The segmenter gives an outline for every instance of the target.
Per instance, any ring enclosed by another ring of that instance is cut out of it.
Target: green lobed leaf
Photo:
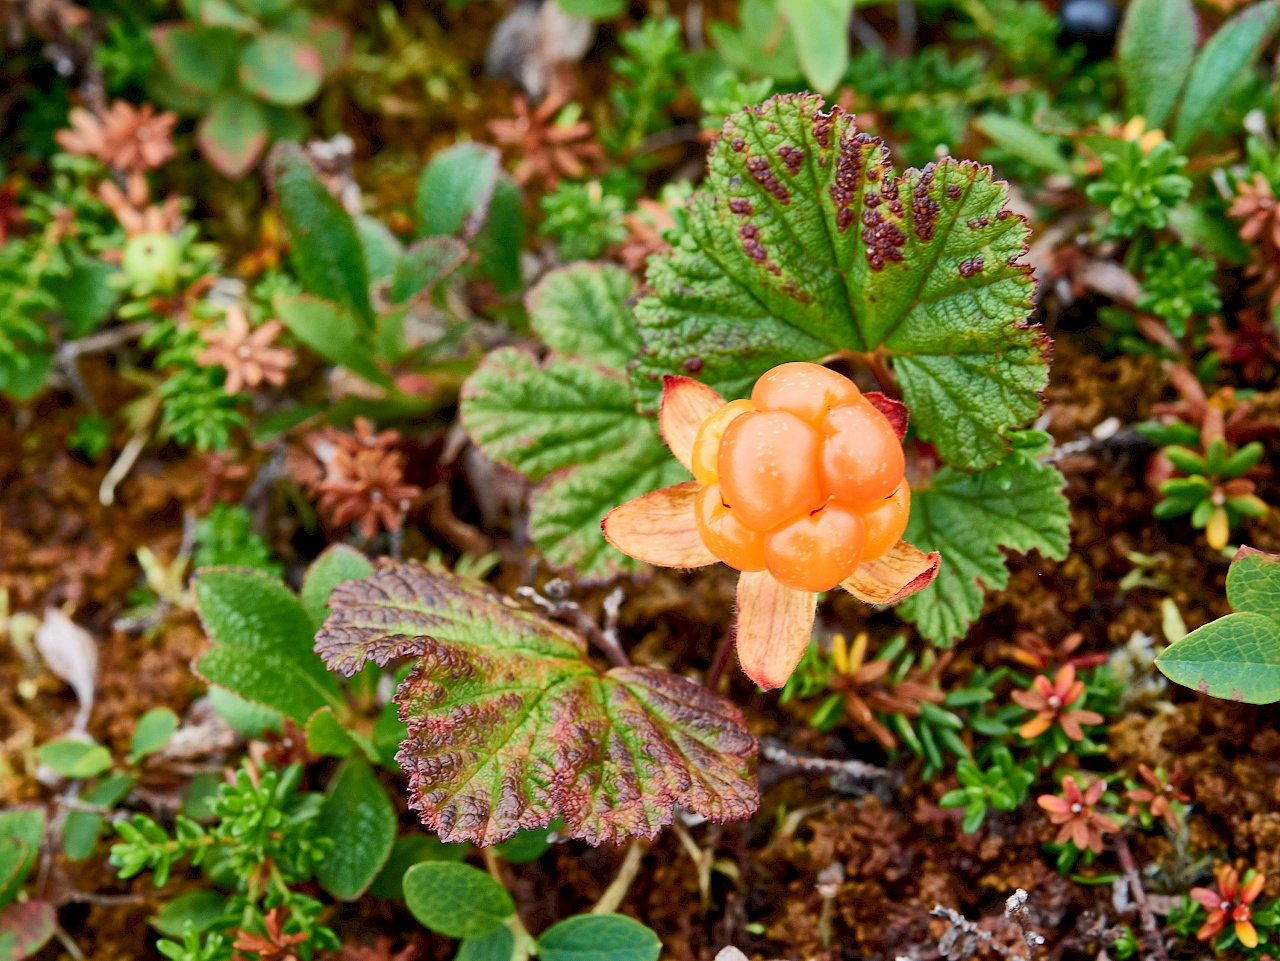
[[[729,117],[709,156],[708,191],[693,195],[687,211],[689,230],[669,253],[650,260],[647,280],[653,294],[640,300],[635,312],[643,347],[631,371],[641,409],[655,411],[663,374],[695,375],[729,398],[744,396],[762,373],[783,362],[820,359],[839,350],[882,353],[892,365],[920,436],[933,442],[946,462],[970,471],[996,465],[1009,449],[1008,434],[1038,414],[1047,377],[1048,339],[1029,321],[1033,284],[1030,267],[1018,262],[1026,250],[1027,224],[1005,208],[1007,189],[985,166],[948,159],[894,177],[882,140],[856,132],[852,117],[837,108],[824,115],[820,96],[786,94]]]
[[[336,584],[348,579],[366,577],[373,571],[373,565],[362,553],[346,544],[334,544],[324,550],[308,569],[304,577],[300,595],[301,603],[317,629],[322,625],[328,614],[327,602]]]
[[[460,143],[436,153],[423,171],[417,188],[416,203],[420,235],[425,236],[462,236],[465,240],[475,236],[486,218],[490,201],[501,170],[501,155],[494,147],[476,143]]]
[[[414,865],[404,874],[403,887],[406,904],[416,919],[433,932],[460,939],[483,938],[493,935],[503,927],[505,920],[515,914],[515,905],[507,891],[488,874],[469,865],[451,862],[432,861]]]
[[[47,742],[39,748],[38,757],[41,764],[45,765],[62,777],[72,779],[82,779],[95,777],[110,768],[112,762],[109,750],[99,744],[68,738]]]
[[[157,708],[148,711],[139,718],[132,737],[129,759],[131,763],[137,763],[146,756],[162,749],[179,726],[179,719],[173,711],[167,708]]]
[[[1119,38],[1118,53],[1120,72],[1126,87],[1126,108],[1129,116],[1143,116],[1149,129],[1161,128],[1169,117],[1185,82],[1195,54],[1197,25],[1196,12],[1190,0],[1134,0],[1127,7]]]
[[[789,0],[780,7],[791,28],[800,64],[811,87],[821,93],[826,94],[833,92],[843,77],[849,62],[849,20],[854,4],[853,0]]]
[[[200,571],[195,580],[195,596],[199,617],[214,646],[197,660],[193,670],[209,683],[220,686],[253,703],[276,710],[303,726],[319,707],[343,708],[343,699],[337,683],[312,652],[314,625],[298,599],[279,581],[260,571],[214,568]]]
[[[548,272],[525,298],[532,329],[553,351],[619,370],[624,369],[641,347],[630,305],[637,293],[636,284],[628,272],[615,265],[581,263]]]
[[[319,91],[325,73],[324,64],[320,54],[315,48],[283,32],[267,31],[253,37],[241,52],[238,67],[238,78],[243,88],[269,103],[282,106],[298,106],[310,102]]]
[[[266,146],[269,134],[266,114],[255,100],[237,91],[229,91],[218,95],[197,128],[197,142],[204,157],[220,172],[230,178],[239,178],[248,172],[257,162]]]
[[[934,582],[897,606],[899,615],[915,624],[924,637],[945,645],[962,636],[982,611],[984,590],[1001,590],[1009,583],[1003,549],[1025,552],[1035,550],[1052,559],[1064,560],[1068,549],[1070,510],[1062,491],[1066,481],[1057,469],[1018,453],[994,470],[967,475],[945,466],[936,472],[928,489],[913,490],[910,517],[904,539],[923,550],[941,552],[942,562]]]
[[[617,506],[657,489],[690,480],[690,475],[670,453],[654,421],[636,417],[634,436],[622,445],[565,474],[548,479],[534,491],[530,504],[530,534],[553,568],[576,570],[584,581],[604,581],[622,572],[637,572],[643,565],[607,544],[600,531],[605,514]]]
[[[410,734],[396,757],[409,778],[410,807],[444,840],[493,844],[562,816],[569,835],[597,844],[633,835],[652,837],[671,820],[676,804],[718,822],[753,814],[760,798],[748,764],[758,749],[737,708],[686,679],[657,669],[630,667],[601,672],[586,659],[584,639],[567,629],[521,609],[483,585],[425,565],[382,560],[368,580],[344,582],[334,590],[331,615],[316,639],[316,649],[331,668],[349,676],[370,659],[381,665],[400,657],[418,658],[415,669],[398,688],[396,699]]]
[[[1228,573],[1226,589],[1234,613],[1200,627],[1175,642],[1157,656],[1156,665],[1171,680],[1214,697],[1254,704],[1268,704],[1280,700],[1280,556],[1244,547],[1237,554]]]
[[[333,839],[334,847],[317,869],[316,876],[322,887],[337,898],[349,901],[359,898],[370,885],[386,863],[395,840],[397,819],[394,808],[367,761],[359,755],[353,755],[345,763],[331,784],[319,822],[319,834]]]
[[[490,354],[462,387],[461,419],[474,440],[491,457],[542,484],[532,497],[530,525],[534,541],[554,567],[572,567],[588,579],[603,579],[638,568],[637,563],[606,543],[599,528],[604,516],[616,505],[655,489],[689,479],[689,475],[667,450],[652,419],[637,415],[629,388],[622,375],[588,362],[555,355],[542,364],[517,348],[506,348]]]
[[[1174,142],[1184,151],[1221,108],[1240,75],[1251,66],[1274,28],[1280,11],[1280,0],[1268,0],[1243,10],[1221,27],[1205,45],[1193,63],[1174,129]]]
[[[657,961],[661,951],[661,941],[652,930],[632,918],[620,914],[603,913],[577,915],[555,924],[538,938],[538,957],[544,961]]]
[[[366,329],[372,329],[374,316],[369,297],[369,277],[360,236],[353,219],[319,179],[302,150],[294,144],[284,143],[275,148],[269,165],[282,216],[291,244],[291,260],[300,282],[307,292],[340,305],[365,323]]]
[[[637,437],[646,422],[635,413],[630,388],[623,377],[588,361],[554,356],[542,364],[528,353],[513,347],[491,352],[463,387],[461,399],[461,417],[466,429],[488,455],[537,482],[557,470],[589,462]]]
[[[490,354],[465,383],[461,395],[461,418],[469,433],[490,457],[541,484],[532,497],[530,525],[535,543],[554,567],[574,567],[584,578],[600,580],[639,569],[637,562],[606,544],[599,526],[605,514],[619,503],[689,477],[660,440],[654,420],[636,413],[632,390],[620,368],[639,346],[627,306],[635,285],[622,269],[607,265],[581,264],[548,273],[527,297],[531,326],[555,352],[542,363],[524,351],[509,347]]]

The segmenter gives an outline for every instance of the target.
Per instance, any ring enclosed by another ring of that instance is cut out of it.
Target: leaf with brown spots
[[[797,94],[778,97],[730,116],[709,155],[707,189],[689,201],[687,233],[671,251],[651,260],[647,280],[652,292],[635,309],[643,347],[631,371],[641,408],[655,410],[663,374],[693,374],[727,397],[744,396],[761,373],[783,362],[820,359],[837,350],[885,353],[922,437],[933,441],[947,462],[969,471],[997,464],[1009,450],[1008,434],[1037,416],[1046,382],[1049,340],[1029,322],[1034,284],[1029,267],[1020,263],[1028,233],[1024,220],[1006,210],[1007,190],[984,166],[950,159],[896,176],[882,141],[857,131],[852,117],[836,108],[825,114],[821,97]]]
[[[759,792],[750,765],[758,746],[735,707],[692,682],[662,670],[632,666],[603,672],[586,659],[586,642],[570,630],[524,610],[482,584],[414,562],[400,563],[383,559],[368,578],[340,583],[329,600],[332,613],[316,638],[316,650],[331,668],[349,676],[370,659],[381,665],[398,658],[416,658],[416,666],[397,691],[396,702],[409,733],[396,757],[409,777],[410,805],[443,840],[493,844],[562,816],[569,834],[595,844],[620,841],[629,835],[653,837],[672,819],[676,804],[719,822],[749,817],[758,807]]]

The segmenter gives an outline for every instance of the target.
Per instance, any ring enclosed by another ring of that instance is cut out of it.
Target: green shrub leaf
[[[1242,547],[1234,559],[1227,578],[1227,598],[1235,612],[1200,627],[1171,645],[1157,657],[1156,664],[1163,673],[1175,682],[1215,697],[1255,704],[1268,704],[1280,700],[1280,556]]]
[[[247,90],[269,103],[284,106],[299,106],[312,100],[319,91],[324,75],[324,64],[318,50],[283,32],[268,31],[255,36],[241,51],[238,68],[238,75],[241,85]]]
[[[353,219],[319,179],[301,149],[285,142],[272,151],[271,172],[282,216],[291,244],[291,259],[299,280],[308,293],[333,302],[348,310],[372,329],[374,316],[369,297],[369,277],[360,236]]]
[[[73,862],[86,860],[94,854],[104,826],[104,815],[84,810],[68,810],[62,828],[62,846],[64,855]],[[86,804],[111,808],[121,801],[134,785],[135,779],[130,775],[116,774],[102,780],[78,799]]]
[[[797,54],[806,78],[814,89],[823,94],[831,94],[843,77],[849,62],[848,26],[854,0],[788,0],[781,8],[794,36]]]
[[[243,38],[232,29],[193,27],[174,23],[153,27],[152,39],[161,63],[171,76],[179,88],[206,95],[218,94],[233,85],[239,52],[244,43]]]
[[[1130,116],[1143,116],[1149,129],[1162,128],[1169,117],[1192,64],[1196,46],[1197,16],[1190,0],[1133,0],[1127,8],[1119,40],[1118,56],[1121,75],[1126,85],[1126,107]]]
[[[556,352],[541,363],[526,352],[510,347],[490,354],[462,388],[462,423],[488,456],[541,484],[532,497],[530,525],[534,541],[554,567],[572,567],[586,579],[603,579],[639,569],[637,563],[606,544],[599,526],[605,514],[617,504],[690,477],[663,444],[653,419],[639,415],[623,367],[640,346],[628,304],[636,284],[620,267],[581,264],[548,273],[527,297],[532,329]]]
[[[263,109],[255,100],[239,92],[230,91],[218,95],[197,128],[197,141],[204,157],[220,172],[230,178],[239,178],[245,174],[258,162],[267,143],[269,134],[267,118]]]
[[[139,718],[132,737],[129,760],[135,764],[143,758],[162,749],[179,726],[179,719],[173,711],[167,708],[156,708],[145,713]]]
[[[515,906],[508,892],[488,874],[469,865],[451,862],[432,861],[414,865],[404,875],[403,888],[406,904],[416,919],[433,932],[460,939],[484,938],[494,934],[504,927],[505,920],[515,914]]]
[[[317,869],[316,877],[327,892],[342,900],[354,900],[364,893],[384,866],[391,852],[395,838],[397,819],[391,802],[364,758],[355,754],[343,766],[331,785],[319,823],[320,833],[333,839],[334,847]]]
[[[38,752],[39,761],[61,776],[70,779],[82,779],[95,777],[110,768],[112,762],[110,753],[107,748],[94,743],[67,738],[51,741],[41,746]]]
[[[195,596],[200,619],[214,646],[196,661],[195,670],[202,678],[256,704],[276,710],[303,726],[317,709],[327,706],[342,710],[343,699],[338,685],[313,652],[313,623],[297,598],[279,581],[260,571],[213,568],[199,572],[195,582]]]
[[[376,364],[366,333],[355,316],[334,302],[315,296],[282,294],[275,297],[273,303],[277,316],[299,340],[330,363],[346,368],[371,383],[389,387],[391,381]]]
[[[417,864],[429,861],[459,861],[465,858],[471,846],[463,843],[448,844],[431,835],[416,832],[402,835],[396,839],[387,862],[367,892],[375,897],[390,900],[404,900],[403,879],[408,869]]]
[[[1001,590],[1009,583],[1003,549],[1025,552],[1035,549],[1051,559],[1064,560],[1068,550],[1069,504],[1061,493],[1066,481],[1058,470],[1017,451],[1010,459],[993,470],[967,475],[946,466],[937,471],[927,489],[912,492],[911,513],[904,539],[925,551],[939,551],[943,558],[936,578],[930,585],[901,603],[896,610],[905,619],[913,622],[925,637],[944,645],[962,636],[982,611],[984,589]]]
[[[1174,129],[1174,141],[1184,151],[1218,112],[1243,71],[1247,70],[1256,58],[1275,26],[1280,7],[1278,0],[1268,0],[1242,11],[1221,27],[1205,45],[1194,62]]]
[[[632,918],[617,914],[603,913],[578,915],[555,924],[538,938],[538,957],[544,961],[657,961],[661,951],[661,941],[652,930]]]
[[[368,580],[344,582],[334,590],[331,614],[315,645],[329,667],[349,676],[370,659],[381,665],[400,657],[419,657],[416,669],[400,686],[395,699],[408,723],[408,737],[396,758],[409,777],[410,805],[443,840],[494,844],[563,816],[567,833],[595,844],[634,835],[652,837],[671,820],[676,803],[717,822],[748,817],[758,806],[758,791],[748,763],[758,748],[736,708],[684,678],[654,668],[615,668],[603,674],[585,658],[585,641],[568,629],[521,610],[483,585],[425,565],[382,560]]]
[[[894,369],[916,428],[951,464],[972,471],[997,464],[1009,450],[1008,433],[1036,416],[1047,379],[1047,338],[1029,320],[1033,287],[1030,267],[1020,263],[1028,232],[1024,220],[1006,210],[1007,190],[985,166],[949,159],[895,177],[882,141],[857,132],[851,116],[837,109],[824,115],[821,97],[787,94],[728,117],[709,157],[708,190],[692,197],[687,212],[689,231],[668,254],[651,259],[647,280],[654,293],[637,304],[636,317],[644,346],[631,371],[642,409],[655,411],[663,374],[694,375],[730,398],[744,396],[762,373],[782,362],[819,359],[839,350],[883,356]]]
[[[0,812],[0,907],[10,904],[35,865],[45,827],[45,815],[42,807],[13,807]]]
[[[22,961],[40,951],[54,936],[57,925],[57,912],[53,904],[47,901],[32,900],[21,903],[11,904],[0,912],[0,956],[13,961]]]
[[[461,942],[454,961],[512,961],[515,948],[514,934],[509,927],[504,926],[491,934],[481,938],[470,938]]]
[[[473,143],[462,143],[437,152],[425,168],[419,181],[416,198],[420,235],[425,236],[474,236],[484,221],[495,185],[501,173],[501,156],[494,147]]]
[[[227,895],[210,888],[195,888],[166,901],[156,916],[150,919],[151,925],[162,934],[172,938],[181,938],[187,925],[191,925],[196,934],[208,929],[226,911]]]

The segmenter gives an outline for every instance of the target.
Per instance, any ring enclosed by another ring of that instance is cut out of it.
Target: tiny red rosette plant
[[[819,593],[841,586],[868,604],[891,604],[925,587],[936,574],[940,556],[923,553],[900,539],[908,520],[910,498],[901,443],[908,413],[902,404],[878,394],[863,395],[850,380],[818,364],[795,362],[774,368],[757,380],[750,398],[727,403],[714,389],[690,378],[666,375],[659,419],[664,441],[695,479],[646,494],[611,511],[601,524],[607,541],[627,555],[658,567],[699,568],[721,561],[738,570],[736,641],[740,663],[749,677],[766,690],[784,685],[809,642]]]
[[[1182,805],[1190,802],[1191,797],[1179,789],[1184,775],[1180,768],[1175,768],[1172,774],[1167,774],[1163,768],[1158,767],[1154,770],[1145,764],[1139,764],[1139,775],[1146,786],[1130,788],[1123,796],[1130,801],[1129,815],[1138,819],[1144,827],[1148,827],[1158,819],[1163,819],[1169,829],[1176,832],[1180,829],[1184,812]]]
[[[1094,711],[1075,708],[1085,696],[1085,683],[1077,679],[1075,666],[1066,663],[1057,672],[1052,682],[1044,675],[1036,676],[1031,689],[1012,692],[1011,698],[1024,709],[1035,712],[1035,716],[1022,725],[1018,732],[1021,737],[1030,740],[1058,725],[1070,740],[1077,742],[1084,738],[1083,724],[1094,725],[1103,723],[1103,716]]]
[[[1048,812],[1051,823],[1061,826],[1054,843],[1064,844],[1070,841],[1081,852],[1088,850],[1101,855],[1104,835],[1119,832],[1120,826],[1113,818],[1096,811],[1106,789],[1106,782],[1098,778],[1082,791],[1073,775],[1066,775],[1062,780],[1062,795],[1042,795],[1037,798],[1038,805]]]
[[[1192,888],[1189,895],[1210,913],[1197,932],[1197,939],[1204,941],[1213,938],[1231,921],[1236,938],[1247,948],[1255,948],[1259,942],[1259,934],[1252,921],[1252,905],[1261,893],[1267,877],[1253,869],[1247,870],[1242,880],[1236,869],[1229,865],[1222,865],[1217,872],[1217,891],[1201,887]]]

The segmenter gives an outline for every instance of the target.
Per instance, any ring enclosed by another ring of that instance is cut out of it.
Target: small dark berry
[[[1084,44],[1088,60],[1100,60],[1109,55],[1114,45],[1120,19],[1119,9],[1109,0],[1065,0],[1059,14],[1061,26],[1060,43],[1064,46]]]

